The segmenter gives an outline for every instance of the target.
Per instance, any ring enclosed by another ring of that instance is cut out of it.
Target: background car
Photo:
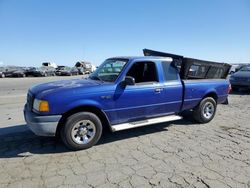
[[[78,69],[75,67],[71,67],[73,68],[69,67],[65,66],[65,67],[60,68],[62,69],[57,70],[56,74],[59,75],[63,76],[67,76],[78,75],[79,73]]]
[[[250,65],[250,64],[242,64],[238,65],[235,69],[235,72],[237,72],[242,68],[246,66]]]
[[[57,67],[56,63],[47,62],[43,62],[42,65],[42,66],[49,67],[57,68],[58,66]]]
[[[26,70],[24,68],[20,67],[17,68],[17,69],[13,71],[11,77],[26,77]]]
[[[78,72],[79,75],[84,75],[85,73],[85,71],[83,67],[79,67],[75,68],[79,71]]]
[[[25,72],[26,74],[26,76],[34,76],[34,71],[38,68],[34,67],[27,67]]]
[[[76,61],[75,67],[79,69],[82,68],[83,68],[83,74],[88,74],[92,73],[92,64],[90,62],[82,61],[78,61],[77,63]]]
[[[31,67],[26,71],[26,75],[29,76],[45,76],[43,77],[49,76],[53,76],[57,75],[55,73],[56,70],[52,67],[46,67],[44,66],[39,68],[35,67]]]
[[[22,67],[12,66],[5,66],[7,67],[2,67],[0,73],[1,71],[1,75],[3,75],[0,77],[13,77],[14,76],[13,73],[16,72],[15,76],[18,75],[19,75],[18,69],[19,71],[21,68]],[[20,75],[22,74],[21,72]]]
[[[0,67],[0,78],[4,78],[5,76],[4,71],[5,71],[4,67]]]
[[[56,69],[55,73],[58,77],[59,76],[61,75],[61,71],[65,68],[65,66],[59,65]]]
[[[231,75],[230,80],[231,86],[233,91],[237,91],[241,88],[249,88],[250,90],[250,65],[246,65],[244,66],[235,73]]]

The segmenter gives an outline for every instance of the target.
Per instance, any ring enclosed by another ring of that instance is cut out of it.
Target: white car
[[[49,67],[57,68],[58,66],[57,67],[56,63],[44,62],[43,61],[42,66]]]
[[[91,71],[92,72],[94,72],[96,70],[96,66],[92,64]]]
[[[236,68],[240,65],[236,64],[233,64],[230,69],[229,72],[230,75],[235,73],[236,72]]]

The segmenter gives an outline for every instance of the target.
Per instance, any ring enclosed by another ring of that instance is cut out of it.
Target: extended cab
[[[149,56],[145,57],[120,57],[107,59],[99,68],[86,79],[79,79],[59,81],[42,84],[33,87],[28,90],[27,102],[24,109],[24,115],[29,128],[36,134],[42,136],[54,136],[59,133],[63,141],[68,148],[76,150],[89,148],[97,143],[102,134],[103,127],[108,126],[113,131],[117,131],[142,126],[181,119],[180,113],[186,110],[192,110],[194,118],[200,123],[206,123],[212,120],[215,114],[217,105],[227,100],[229,85],[228,79],[181,79],[178,66],[173,57],[160,57]],[[205,70],[195,67],[189,67],[189,75],[194,77]]]

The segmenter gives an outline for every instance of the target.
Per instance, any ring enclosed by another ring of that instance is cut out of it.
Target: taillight
[[[231,84],[230,83],[228,89],[228,95],[232,90]]]

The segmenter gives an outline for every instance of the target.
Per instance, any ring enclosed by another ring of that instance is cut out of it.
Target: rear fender
[[[207,97],[211,97],[214,98],[214,99],[217,103],[218,95],[215,89],[211,89],[207,91],[202,98],[203,99]]]

